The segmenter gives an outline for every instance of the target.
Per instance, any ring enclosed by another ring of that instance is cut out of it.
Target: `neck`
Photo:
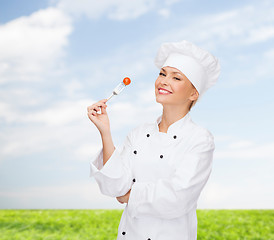
[[[167,133],[167,131],[170,125],[182,118],[189,112],[188,108],[181,107],[183,106],[181,105],[176,106],[172,105],[173,106],[168,105],[170,106],[163,106],[163,110],[162,119],[160,123],[159,124],[159,131]]]

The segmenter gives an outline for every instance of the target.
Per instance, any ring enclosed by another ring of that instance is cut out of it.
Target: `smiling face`
[[[164,105],[190,105],[192,101],[197,100],[199,94],[196,89],[188,79],[182,72],[175,68],[166,66],[161,69],[158,77],[155,82],[155,89],[156,101]]]

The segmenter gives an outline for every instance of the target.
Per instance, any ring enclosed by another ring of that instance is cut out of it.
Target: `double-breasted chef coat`
[[[131,189],[129,200],[124,209],[118,229],[117,240],[195,240],[197,235],[197,223],[196,210],[198,198],[210,174],[212,165],[213,153],[215,148],[213,135],[206,129],[196,124],[192,121],[189,112],[184,117],[169,126],[167,133],[160,132],[158,125],[161,121],[162,115],[153,123],[149,123],[143,124],[131,131],[122,145],[114,151],[112,155],[103,167],[103,160],[102,149],[92,161],[90,165],[91,169],[90,176],[94,177],[98,184],[102,194],[114,197],[125,195]]]

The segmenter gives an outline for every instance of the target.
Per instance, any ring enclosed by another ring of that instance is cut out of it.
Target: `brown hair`
[[[192,101],[189,107],[189,112],[191,109],[196,103],[198,99],[193,101]]]

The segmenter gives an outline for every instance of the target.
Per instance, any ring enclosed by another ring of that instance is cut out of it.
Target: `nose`
[[[162,79],[161,77],[160,84],[163,85],[167,86],[168,84],[168,77],[163,77]]]

